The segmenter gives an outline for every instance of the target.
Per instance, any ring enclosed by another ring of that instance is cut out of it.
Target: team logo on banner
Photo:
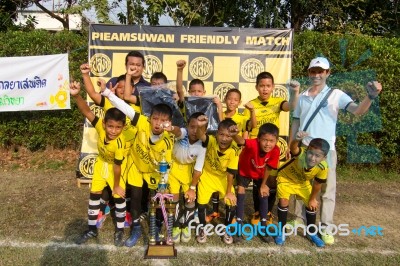
[[[193,78],[196,78],[201,80],[205,80],[209,78],[213,72],[213,66],[210,60],[204,57],[198,57],[191,61],[189,68],[190,73]]]
[[[273,91],[272,96],[273,97],[277,98],[278,97],[286,99],[284,100],[289,100],[289,96],[288,91],[286,87],[282,85],[275,85],[275,87]]]
[[[214,93],[214,94],[218,96],[221,101],[223,101],[225,98],[226,94],[230,88],[231,89],[232,89],[236,87],[229,83],[223,83],[221,84],[215,88]]]
[[[256,82],[256,78],[258,74],[264,71],[264,66],[260,60],[253,58],[251,58],[244,61],[241,66],[241,76],[248,82]]]
[[[107,74],[111,69],[112,66],[110,58],[105,54],[101,53],[97,53],[93,55],[90,60],[91,71],[94,75],[99,76],[103,76]]]
[[[144,78],[149,79],[150,79],[153,73],[162,71],[162,63],[159,58],[153,55],[146,55],[145,58],[145,67],[143,73]]]
[[[104,116],[104,109],[101,107],[95,104],[92,104],[90,107],[91,112],[96,116],[100,118],[103,118]]]
[[[280,160],[284,160],[286,157],[286,152],[288,148],[288,144],[287,144],[286,140],[281,137],[279,137],[278,144],[278,146],[280,150]]]
[[[92,178],[93,176],[94,170],[94,166],[97,156],[97,154],[89,154],[84,157],[84,159],[83,157],[79,163],[79,169],[81,174],[86,178]]]

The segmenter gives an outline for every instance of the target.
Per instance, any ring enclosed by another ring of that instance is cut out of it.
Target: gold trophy
[[[146,259],[176,258],[177,254],[172,238],[172,231],[175,209],[175,204],[172,203],[173,195],[168,193],[167,176],[168,178],[168,168],[169,164],[166,160],[165,156],[165,152],[163,152],[161,161],[157,163],[158,167],[157,173],[158,171],[161,175],[161,179],[158,185],[157,192],[155,196],[151,198],[149,214],[149,219],[150,223],[149,228],[149,238],[148,247],[145,254]],[[165,232],[159,234],[159,241],[156,241],[156,213],[157,209],[161,209],[163,215],[165,228]]]

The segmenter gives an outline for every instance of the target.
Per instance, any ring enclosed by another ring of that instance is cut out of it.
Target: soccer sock
[[[226,212],[225,225],[227,225],[231,224],[233,219],[235,216],[236,209],[235,206],[229,206],[227,205],[225,206]]]
[[[125,193],[126,197],[125,196],[126,206],[126,212],[131,212],[131,191],[132,187],[131,186],[127,184]]]
[[[185,214],[185,219],[184,226],[187,227],[190,222],[190,221],[194,219],[194,213],[196,208],[195,207],[195,203],[186,203],[185,206],[185,210],[184,208]]]
[[[213,212],[217,212],[218,214],[219,210],[219,192],[214,192],[212,195],[212,208]]]
[[[259,196],[260,208],[259,212],[260,210],[261,225],[266,226],[266,222],[268,210],[268,197],[262,197],[260,194]]]
[[[122,231],[124,230],[124,226],[126,213],[126,202],[124,198],[114,198],[115,206],[116,227],[116,228],[118,231]]]
[[[147,182],[143,181],[142,191],[141,200],[141,212],[148,212],[148,206],[149,200],[150,188],[149,190]]]
[[[256,183],[256,182],[253,181],[253,190],[252,194],[253,196],[254,212],[259,212],[260,210],[259,192],[259,189]]]
[[[95,231],[97,232],[96,222],[100,209],[100,202],[101,194],[98,194],[90,193],[88,211],[88,224],[89,230]]]
[[[271,212],[272,214],[272,210],[275,204],[276,198],[276,188],[270,188],[269,192],[268,201],[268,212]]]
[[[278,222],[282,223],[281,224],[281,228],[287,223],[288,207],[288,206],[285,207],[279,205],[279,203],[277,208],[278,216]]]
[[[175,204],[175,209],[174,222],[173,226],[175,227],[179,227],[180,225],[180,221],[179,221],[183,214],[183,210],[180,207],[179,199],[178,201],[174,201],[171,203]]]
[[[130,210],[132,218],[132,226],[139,226],[140,224],[139,217],[141,213],[141,205],[142,193],[142,189],[141,187],[131,186],[131,210]]]
[[[110,196],[109,192],[107,188],[107,187],[103,189],[100,200],[100,210],[104,215],[106,207],[106,206],[108,203]]]
[[[316,212],[311,210],[307,208],[306,209],[306,216],[307,226],[308,230],[311,235],[315,234],[316,227],[312,226],[309,227],[309,225],[313,224],[314,226],[316,222]]]
[[[206,211],[207,205],[205,204],[198,204],[198,216],[200,224],[205,225],[206,225]]]
[[[237,208],[236,215],[239,221],[239,218],[242,222],[244,218],[244,212],[245,198],[245,194],[237,194]]]

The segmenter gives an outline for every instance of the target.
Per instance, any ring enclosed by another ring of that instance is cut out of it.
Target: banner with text
[[[66,54],[60,54],[56,55],[33,56],[21,57],[6,57],[0,58],[0,112],[11,111],[49,110],[56,109],[70,109],[68,55]]]
[[[176,79],[177,72],[176,61],[182,59],[186,60],[187,65],[183,73],[183,81],[186,89],[191,79],[201,79],[205,85],[207,95],[217,95],[222,101],[227,91],[232,88],[238,88],[242,93],[242,105],[258,96],[255,86],[256,76],[263,71],[271,72],[275,80],[275,90],[273,95],[288,99],[289,94],[285,85],[291,76],[293,41],[293,32],[290,28],[285,30],[271,29],[236,28],[200,27],[166,27],[106,25],[100,24],[91,24],[89,35],[89,60],[92,71],[92,78],[95,83],[99,77],[107,80],[112,77],[116,77],[125,73],[125,57],[128,52],[136,50],[144,54],[146,60],[143,75],[148,81],[154,72],[162,72],[167,76],[169,81]],[[85,126],[81,158],[79,165],[80,176],[91,177],[92,164],[94,160],[93,153],[96,147],[95,143],[89,143],[85,140],[94,140],[95,129]],[[280,120],[281,127],[280,131],[282,136],[279,140],[283,155],[287,147],[286,143],[289,129],[289,113],[281,113]]]

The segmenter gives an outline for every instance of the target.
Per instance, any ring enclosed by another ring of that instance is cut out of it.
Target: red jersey
[[[264,175],[266,165],[272,169],[277,169],[279,164],[280,150],[278,146],[276,146],[269,152],[264,154],[260,154],[260,150],[259,146],[258,139],[246,139],[244,147],[240,153],[239,162],[239,174],[244,177],[255,179],[262,179]]]

